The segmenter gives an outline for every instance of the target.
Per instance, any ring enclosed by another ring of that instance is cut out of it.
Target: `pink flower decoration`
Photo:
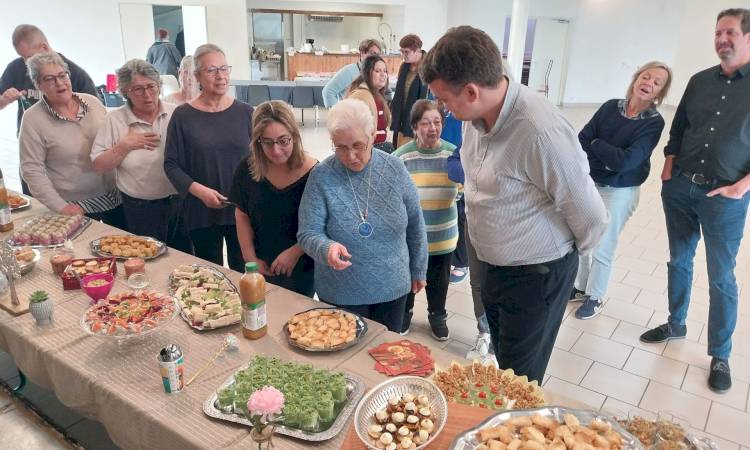
[[[284,395],[278,390],[271,386],[267,386],[252,393],[247,404],[248,410],[252,416],[259,415],[262,422],[266,423],[273,420],[273,416],[280,414],[284,406]]]

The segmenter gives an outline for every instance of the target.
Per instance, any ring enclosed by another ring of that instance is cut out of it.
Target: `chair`
[[[106,92],[106,85],[101,85],[96,87],[98,95],[103,102],[106,108],[114,108],[119,107],[125,104],[125,100],[119,93],[115,92],[112,93]]]
[[[302,124],[304,127],[304,108],[315,107],[314,94],[311,86],[294,86],[291,97],[292,107],[299,108],[302,110]],[[316,126],[318,121],[317,112],[317,107],[315,110]]]
[[[268,85],[248,85],[248,103],[254,107],[255,107],[264,102],[271,100],[270,91]]]
[[[161,90],[161,98],[163,99],[175,92],[180,91],[180,86],[176,78],[172,75],[159,75],[162,83]]]

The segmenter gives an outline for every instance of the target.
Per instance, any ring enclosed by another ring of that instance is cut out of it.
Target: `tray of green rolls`
[[[249,426],[253,426],[247,416],[247,401],[252,393],[266,386],[272,386],[284,394],[284,407],[281,414],[281,423],[275,428],[276,433],[308,441],[322,441],[330,439],[342,432],[349,417],[364,394],[365,387],[362,381],[348,374],[313,367],[312,365],[286,361],[273,357],[257,355],[248,364],[242,367],[223,383],[219,387],[203,404],[204,413],[211,417]]]

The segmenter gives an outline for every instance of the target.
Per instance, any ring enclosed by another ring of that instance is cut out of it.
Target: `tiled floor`
[[[667,135],[666,131],[654,156],[652,173],[642,190],[639,207],[622,234],[604,312],[593,320],[579,321],[572,316],[573,306],[569,307],[558,337],[544,384],[545,389],[573,398],[593,408],[621,414],[632,410],[654,415],[659,410],[671,410],[684,417],[696,433],[710,436],[725,450],[750,450],[750,407],[748,400],[750,377],[750,245],[747,238],[742,244],[736,271],[741,293],[741,303],[731,365],[735,385],[727,394],[719,395],[707,390],[706,381],[709,358],[706,354],[706,332],[708,296],[704,248],[698,247],[693,294],[688,320],[688,339],[655,345],[644,345],[637,338],[646,328],[663,323],[667,314],[666,281],[667,241],[659,192],[660,184],[658,177],[662,162],[661,150]],[[449,288],[448,307],[452,339],[442,343],[431,339],[426,319],[426,304],[423,295],[418,298],[413,330],[408,338],[463,356],[473,343],[476,333],[469,284],[465,283]],[[10,448],[4,440],[6,433],[21,432],[45,443],[45,448],[64,447],[31,417],[18,413],[18,408],[0,416],[0,448]],[[17,157],[14,113],[0,110],[0,165],[11,188],[17,187]],[[331,154],[323,114],[321,124],[316,128],[309,117],[302,133],[306,149],[320,159]],[[67,430],[92,448],[111,448],[111,444],[96,423],[85,420],[76,422]],[[564,113],[576,128],[580,129],[595,111],[591,108],[566,108]],[[673,113],[667,108],[664,112],[668,127]],[[9,401],[6,396],[0,395],[0,408]],[[12,371],[5,362],[5,368],[0,367],[0,374]]]

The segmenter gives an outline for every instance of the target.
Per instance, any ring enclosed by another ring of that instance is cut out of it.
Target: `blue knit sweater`
[[[417,190],[401,159],[373,148],[372,159],[361,172],[349,172],[352,187],[347,176],[347,170],[334,155],[319,163],[311,172],[300,204],[298,242],[302,249],[315,260],[315,289],[319,297],[327,302],[340,305],[358,305],[388,302],[407,294],[411,289],[411,280],[425,280],[428,257],[426,231]],[[327,262],[328,249],[333,242],[342,243],[351,255],[351,266],[341,271],[332,269]],[[373,226],[372,236],[362,238],[357,231],[360,220],[352,188],[356,191],[359,205],[363,212],[367,203],[368,181],[372,169],[371,186],[367,221]]]

